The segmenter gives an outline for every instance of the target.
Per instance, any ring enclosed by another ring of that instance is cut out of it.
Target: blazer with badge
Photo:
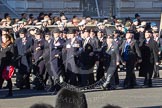
[[[21,57],[18,61],[18,64],[17,65],[19,70],[23,72],[30,72],[30,68],[32,63],[32,56],[31,51],[32,53],[33,39],[30,37],[26,37],[25,39],[24,37],[24,41],[22,38],[17,38],[15,41],[15,45],[16,51],[18,56],[22,56]]]
[[[49,48],[50,49],[49,52],[50,57],[49,61],[50,65],[50,75],[57,77],[58,77],[59,73],[60,74],[62,66],[62,50],[64,43],[64,41],[60,38],[56,39],[58,40],[53,39],[50,41]]]
[[[79,40],[79,39],[75,37],[76,38],[70,39],[68,39],[66,43],[65,49],[63,54],[64,54],[65,67],[66,71],[67,69],[73,72],[77,73],[78,71],[76,65],[78,61],[78,59],[77,59],[79,55],[79,53],[80,53],[82,49],[81,44],[82,46],[81,40]]]
[[[45,40],[43,38],[39,40],[34,40],[33,51],[33,58],[35,62],[39,60],[39,59],[43,54],[44,49],[45,45]]]

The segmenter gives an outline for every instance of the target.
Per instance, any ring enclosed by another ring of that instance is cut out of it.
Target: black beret
[[[35,34],[37,35],[41,35],[42,34],[42,30],[38,29],[37,29]]]
[[[54,28],[52,32],[55,33],[60,33],[60,30],[57,28],[55,28],[55,30]]]
[[[152,30],[147,30],[144,32],[149,33],[153,34],[151,33],[153,33]]]
[[[85,29],[84,32],[89,32],[90,34],[90,29]]]
[[[75,34],[76,33],[75,29],[69,29],[67,33],[68,34]]]
[[[19,31],[20,34],[24,34],[27,33],[27,29],[25,28],[21,28]]]
[[[49,32],[45,32],[45,35],[51,35],[51,33]]]

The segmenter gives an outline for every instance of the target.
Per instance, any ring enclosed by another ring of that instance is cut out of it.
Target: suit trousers
[[[131,60],[127,60],[129,61],[126,61],[126,77],[124,81],[124,87],[134,87],[136,84],[136,78],[134,70],[135,62]]]
[[[154,64],[152,63],[151,62],[148,66],[148,70],[145,75],[144,85],[152,86],[152,77],[154,68]]]

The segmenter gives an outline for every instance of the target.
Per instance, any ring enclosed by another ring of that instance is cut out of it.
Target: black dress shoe
[[[5,86],[4,88],[3,86],[3,89],[7,89],[8,87],[9,86]]]
[[[148,84],[148,87],[152,87],[152,84]]]
[[[130,87],[128,85],[124,85],[123,87],[124,89],[128,89]]]
[[[160,78],[159,74],[154,74],[153,78]]]
[[[30,87],[24,87],[24,89],[30,89]]]
[[[116,88],[112,86],[107,88],[109,89],[107,90],[115,90]]]
[[[12,97],[13,95],[13,93],[9,93],[4,97]]]

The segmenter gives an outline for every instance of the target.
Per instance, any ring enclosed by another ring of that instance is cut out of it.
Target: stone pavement
[[[137,77],[137,81],[138,85],[136,88],[132,89],[123,89],[122,86],[123,79],[125,78],[125,72],[119,72],[120,80],[121,78],[121,83],[118,88],[117,90],[108,91],[104,91],[100,89],[96,89],[90,90],[85,91],[86,96],[88,104],[88,108],[101,108],[105,105],[108,104],[112,104],[120,106],[124,108],[144,107],[149,108],[147,107],[154,108],[160,108],[161,105],[162,107],[162,79],[154,79],[153,82],[153,87],[151,88],[144,88],[140,87],[143,85],[143,78],[139,78]],[[35,103],[42,103],[40,102],[48,103],[54,106],[55,104],[56,95],[55,95],[51,92],[44,91],[28,90],[21,90],[21,91],[15,88],[14,89],[14,96],[11,98],[4,98],[4,95],[8,92],[4,89],[0,90],[0,108],[30,108],[28,107]],[[160,71],[160,75],[162,78],[162,71]],[[138,72],[135,73],[137,74],[136,76],[138,76]]]

